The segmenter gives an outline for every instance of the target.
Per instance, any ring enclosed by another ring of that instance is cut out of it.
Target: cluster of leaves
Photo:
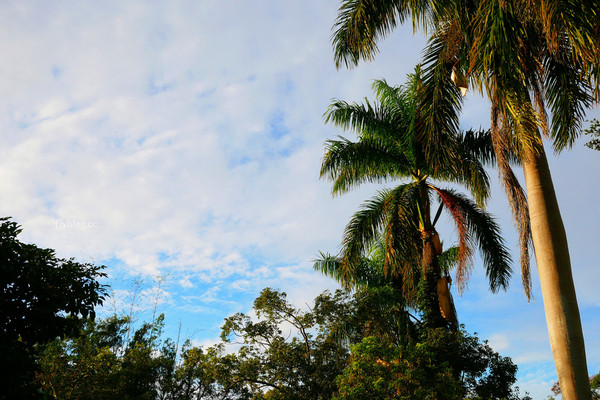
[[[102,303],[105,295],[104,287],[98,283],[97,279],[103,276],[102,267],[57,258],[53,250],[40,248],[34,245],[21,242],[17,238],[22,229],[8,218],[0,218],[0,225],[0,301],[0,364],[12,367],[6,369],[0,376],[0,385],[5,393],[0,393],[0,398],[15,399],[27,399],[36,395],[35,388],[31,385],[36,369],[36,360],[38,347],[55,338],[69,336],[75,334],[86,319],[94,317],[94,307]]]
[[[372,398],[482,398],[516,398],[512,388],[516,367],[510,360],[499,356],[476,338],[465,333],[427,327],[407,313],[401,290],[379,275],[378,283],[350,291],[325,292],[316,298],[312,309],[304,311],[289,303],[285,293],[266,288],[255,301],[252,315],[239,313],[226,318],[222,330],[222,343],[204,349],[162,338],[164,315],[133,330],[130,318],[116,316],[96,321],[94,308],[104,300],[105,288],[96,281],[103,276],[101,267],[56,258],[53,251],[22,243],[15,238],[21,230],[14,222],[2,218],[0,226],[0,258],[4,265],[0,277],[2,285],[0,329],[3,365],[13,366],[1,376],[5,380],[0,398],[15,399],[177,399],[302,400]]]
[[[596,119],[592,119],[588,128],[583,131],[583,133],[592,137],[592,139],[584,145],[594,150],[600,151],[600,122]]]
[[[469,335],[465,331],[452,332],[442,328],[428,328],[422,332],[418,342],[400,346],[393,346],[374,337],[367,337],[352,348],[351,362],[339,380],[339,393],[333,398],[337,400],[370,399],[466,399],[519,399],[518,389],[512,387],[516,380],[515,375],[517,368],[509,358],[499,356],[485,343],[480,343],[477,337]]]
[[[160,340],[164,318],[161,314],[154,324],[144,324],[134,332],[130,341],[125,344],[131,324],[128,317],[112,317],[96,322],[89,320],[76,339],[57,339],[46,346],[39,360],[41,370],[37,375],[37,381],[46,397],[57,399],[209,399],[216,398],[215,369],[220,352],[218,347],[204,351],[199,348],[191,348],[189,342],[184,343],[181,350],[170,338],[164,341]],[[176,356],[181,353],[181,359]]]

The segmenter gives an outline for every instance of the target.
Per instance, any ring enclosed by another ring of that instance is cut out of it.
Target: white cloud
[[[510,346],[510,341],[508,337],[506,335],[502,334],[493,334],[493,335],[489,337],[488,342],[489,340],[489,345],[497,352],[501,352],[509,348]]]

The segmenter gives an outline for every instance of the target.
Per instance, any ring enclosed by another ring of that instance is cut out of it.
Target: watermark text
[[[60,230],[74,230],[87,231],[97,229],[98,225],[96,221],[83,221],[71,219],[56,219],[55,224],[56,228]]]

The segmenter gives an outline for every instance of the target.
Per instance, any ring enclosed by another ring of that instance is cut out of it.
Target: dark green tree
[[[102,303],[105,295],[104,287],[97,280],[105,275],[101,272],[104,267],[57,258],[53,250],[40,248],[34,245],[21,242],[16,238],[22,229],[8,218],[1,218],[0,226],[0,364],[8,366],[0,376],[1,398],[12,399],[25,399],[38,397],[38,390],[33,383],[36,366],[37,347],[55,338],[76,335],[85,319],[94,317],[94,307]]]
[[[223,338],[242,346],[225,349],[232,344],[223,343],[206,348],[192,347],[188,340],[181,348],[170,339],[162,340],[163,316],[158,317],[154,324],[143,324],[136,329],[128,342],[129,317],[112,317],[96,321],[88,320],[77,337],[57,339],[45,345],[38,361],[40,369],[36,377],[46,398],[65,400],[113,400],[121,399],[202,400],[230,399],[241,400],[346,398],[349,393],[361,393],[372,380],[359,381],[350,379],[373,370],[379,383],[373,387],[383,393],[381,379],[388,376],[395,379],[387,383],[388,389],[401,383],[399,362],[412,378],[409,388],[417,395],[421,393],[435,393],[436,388],[443,382],[448,393],[476,393],[484,398],[494,398],[502,393],[513,393],[512,385],[516,368],[509,360],[498,356],[475,339],[461,331],[453,336],[443,329],[425,329],[417,322],[408,320],[413,336],[407,342],[405,331],[406,322],[394,309],[396,290],[387,285],[379,287],[358,289],[355,293],[339,290],[334,293],[324,292],[316,298],[312,309],[303,312],[288,302],[285,293],[266,288],[255,301],[252,318],[243,314],[236,314],[226,319],[223,328]],[[435,376],[443,381],[435,384],[425,376]]]
[[[217,384],[216,370],[221,358],[221,349],[217,347],[208,349],[194,348],[187,341],[180,349],[171,339],[161,340],[164,316],[160,315],[153,324],[145,323],[135,330],[129,342],[126,342],[130,322],[128,317],[112,317],[98,321],[88,320],[81,332],[76,338],[57,339],[46,345],[38,361],[40,369],[36,377],[46,396],[53,399],[92,400],[140,399],[163,400],[214,399],[221,391]]]

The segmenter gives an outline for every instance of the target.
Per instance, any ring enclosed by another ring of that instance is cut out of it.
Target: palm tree
[[[361,183],[410,178],[412,182],[402,184],[391,190],[382,190],[353,216],[345,231],[339,261],[339,277],[343,283],[349,283],[360,274],[359,267],[370,247],[381,238],[385,248],[383,268],[397,286],[401,286],[404,297],[410,302],[418,301],[426,322],[434,326],[443,326],[444,320],[454,328],[458,326],[449,291],[449,280],[442,275],[438,257],[443,250],[435,226],[442,210],[449,211],[459,233],[457,280],[459,289],[463,288],[467,277],[474,246],[479,244],[492,291],[507,287],[510,274],[509,255],[499,234],[499,228],[492,218],[473,201],[453,190],[439,187],[432,180],[443,180],[461,184],[470,190],[481,205],[488,195],[489,184],[488,178],[478,157],[491,155],[485,144],[485,132],[469,133],[458,137],[446,138],[436,146],[436,158],[428,157],[420,137],[417,123],[422,113],[414,97],[421,87],[418,69],[407,87],[391,87],[384,81],[375,81],[373,85],[379,103],[359,105],[338,101],[333,102],[326,114],[326,120],[344,129],[355,131],[360,139],[355,143],[342,137],[327,142],[327,150],[322,165],[321,176],[333,180],[333,194],[340,194]],[[438,197],[440,205],[435,217],[431,217],[431,200],[434,195]],[[452,163],[439,163],[444,158],[450,159]]]
[[[410,313],[406,298],[402,289],[402,277],[397,275],[393,276],[384,274],[385,245],[381,240],[377,240],[368,252],[354,268],[351,276],[343,274],[341,259],[337,256],[321,253],[314,263],[314,269],[330,277],[343,284],[346,289],[354,292],[354,297],[368,300],[365,305],[368,309],[371,321],[367,324],[357,324],[353,321],[346,321],[337,328],[333,335],[346,344],[352,344],[360,342],[364,336],[378,336],[381,340],[398,345],[405,345],[417,337],[417,327],[423,323]]]
[[[485,0],[460,2],[369,0],[344,0],[340,8],[333,38],[336,64],[356,65],[361,59],[369,60],[376,54],[378,41],[410,16],[414,27],[422,27],[432,32],[424,61],[424,77],[430,89],[420,94],[432,111],[446,101],[444,92],[451,91],[451,71],[456,76],[466,75],[470,86],[486,92],[492,103],[491,130],[501,175],[520,231],[522,266],[527,269],[527,249],[530,228],[538,267],[550,340],[564,399],[591,399],[582,329],[572,275],[567,240],[542,142],[542,136],[551,137],[556,151],[569,147],[580,132],[585,109],[600,98],[600,24],[598,0],[561,2],[557,0],[528,1],[522,0]],[[421,122],[428,137],[435,139],[429,132],[440,131],[440,127],[451,130],[457,115],[438,115],[431,113]],[[522,161],[526,184],[527,200],[508,164],[506,156],[512,153],[519,156]],[[547,121],[547,114],[552,114],[551,122]]]

